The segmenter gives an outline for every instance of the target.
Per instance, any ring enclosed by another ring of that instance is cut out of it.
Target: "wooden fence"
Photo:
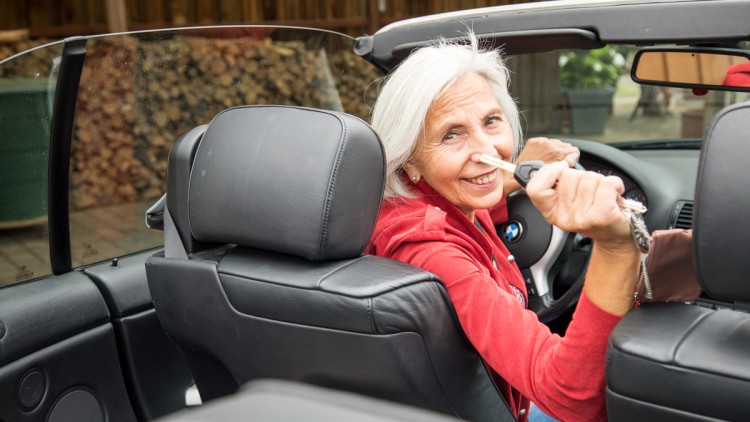
[[[534,0],[187,0],[0,0],[4,11],[0,15],[0,40],[12,38],[59,38],[68,36],[181,26],[221,24],[268,24],[302,26],[329,29],[356,35],[372,33],[388,23],[412,17],[436,13],[513,3],[520,3]]]

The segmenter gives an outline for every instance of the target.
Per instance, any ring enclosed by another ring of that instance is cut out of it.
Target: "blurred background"
[[[198,26],[224,24],[265,24],[299,26],[326,29],[357,36],[366,33],[371,34],[387,24],[403,19],[437,13],[498,5],[529,2],[528,0],[415,0],[243,0],[0,0],[0,59],[42,43],[71,36],[186,26]]]

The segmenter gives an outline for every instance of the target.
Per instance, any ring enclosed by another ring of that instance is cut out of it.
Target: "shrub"
[[[620,76],[625,69],[626,59],[614,46],[605,46],[604,48],[593,50],[578,50],[561,53],[559,60],[560,72],[560,81],[563,88],[579,89],[601,87],[615,87]]]

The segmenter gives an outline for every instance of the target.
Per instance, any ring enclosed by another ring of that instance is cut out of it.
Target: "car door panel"
[[[79,272],[63,274],[0,289],[0,321],[5,327],[5,334],[0,339],[0,365],[4,365],[14,360],[77,334],[107,323],[109,318],[107,308],[97,288],[89,279]]]
[[[135,421],[119,367],[113,327],[107,323],[68,338],[24,357],[0,368],[0,394],[5,401],[1,409],[0,419],[8,421],[46,421],[50,422],[71,421]],[[92,417],[92,415],[101,415],[101,419]]]
[[[4,327],[4,333],[0,339],[0,395],[3,399],[0,409],[0,421],[45,421],[87,420],[136,421],[126,392],[119,361],[113,326],[109,322],[109,313],[103,299],[94,283],[79,271],[13,286],[0,290],[0,321]]]

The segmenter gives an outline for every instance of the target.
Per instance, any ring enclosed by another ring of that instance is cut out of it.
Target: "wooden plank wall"
[[[406,18],[436,13],[536,0],[289,0],[0,0],[0,31],[27,30],[30,37],[58,38],[69,36],[122,31],[118,22],[118,6],[125,16],[121,16],[129,30],[195,25],[228,24],[282,24],[315,27],[340,31],[355,35],[373,32],[386,24]]]
[[[27,29],[32,37],[45,36],[64,36],[102,32],[107,31],[107,19],[104,1],[100,0],[1,0],[2,10],[0,14],[0,30]],[[34,29],[39,29],[40,33],[34,33]]]

